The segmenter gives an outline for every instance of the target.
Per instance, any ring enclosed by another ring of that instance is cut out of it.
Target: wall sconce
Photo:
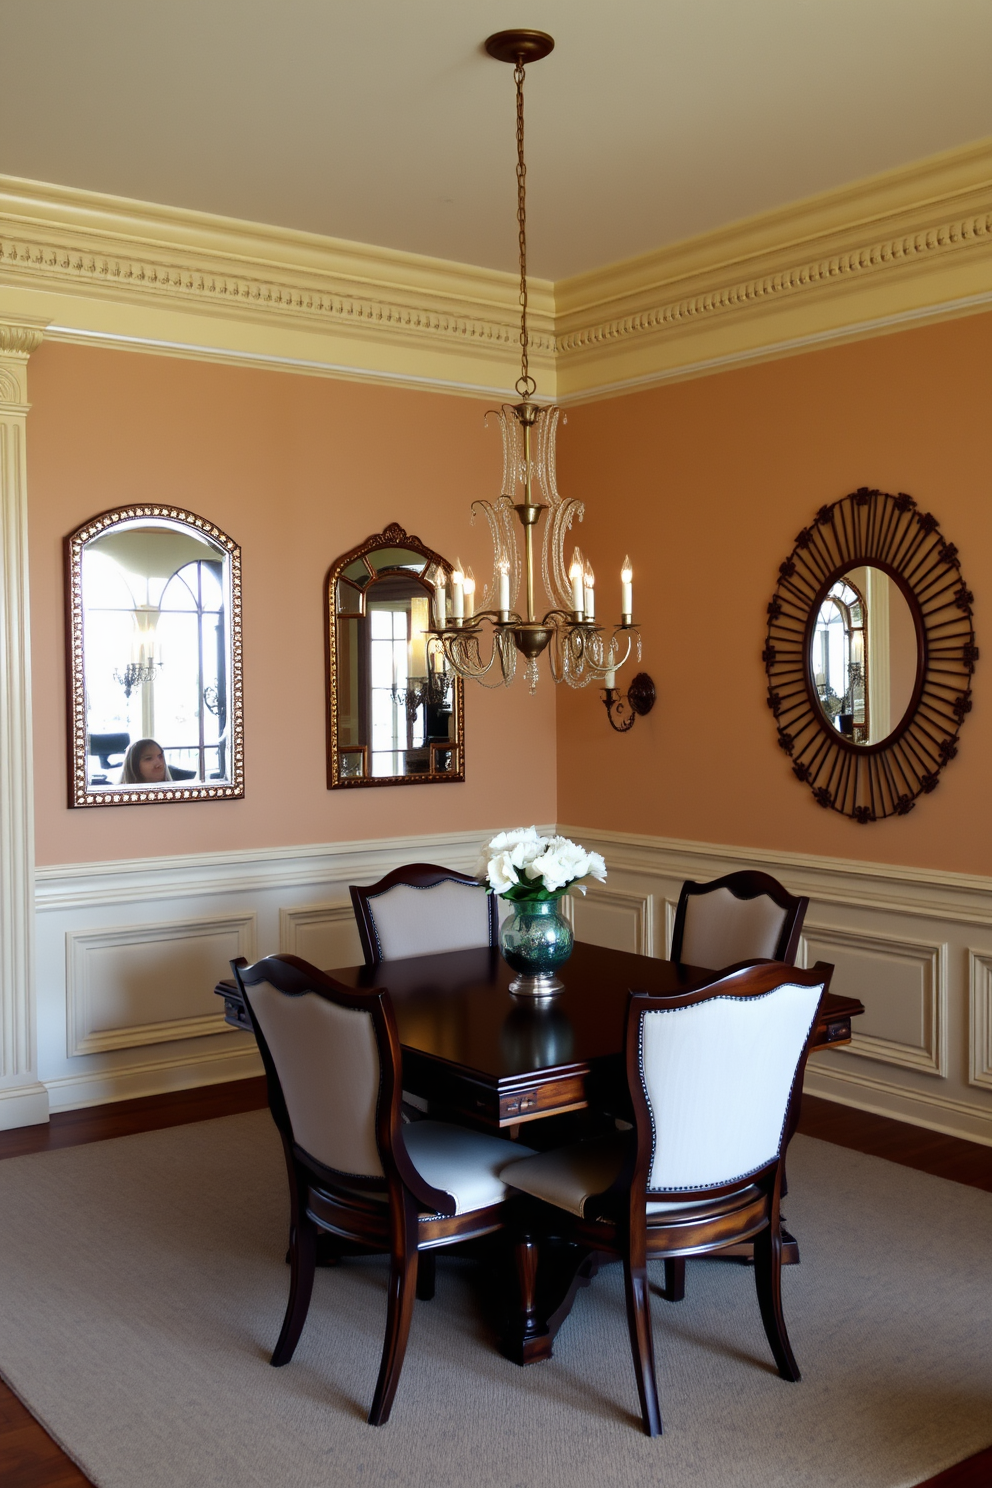
[[[607,673],[606,681],[609,685],[604,688],[602,696],[611,726],[618,732],[626,732],[632,729],[636,716],[649,714],[656,702],[656,689],[653,680],[647,673],[641,672],[633,677],[625,698],[614,685],[615,673]]]

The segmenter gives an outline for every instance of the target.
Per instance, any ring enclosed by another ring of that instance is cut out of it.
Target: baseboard
[[[260,1075],[265,1072],[254,1039],[247,1034],[231,1033],[239,1046],[228,1052],[210,1052],[198,1058],[185,1052],[171,1059],[145,1061],[109,1069],[93,1070],[50,1080],[43,1089],[54,1113],[203,1086],[231,1082]],[[22,1121],[11,1125],[30,1124]]]
[[[815,1060],[808,1065],[804,1085],[804,1092],[830,1101],[962,1139],[992,1146],[992,1111],[984,1111],[973,1105],[926,1092],[913,1091],[898,1085],[854,1072],[818,1069]]]
[[[50,1113],[49,1092],[44,1084],[36,1082],[29,1085],[0,1090],[0,1130],[8,1130],[20,1127],[48,1123]]]

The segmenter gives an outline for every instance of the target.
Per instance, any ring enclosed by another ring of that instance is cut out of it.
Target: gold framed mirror
[[[394,523],[337,559],[328,572],[325,590],[325,632],[327,653],[328,789],[451,782],[464,781],[463,683],[427,645],[436,576],[441,572],[450,577],[451,567],[442,557]]]
[[[935,790],[941,770],[957,755],[959,731],[972,706],[971,681],[978,654],[972,619],[973,597],[962,576],[957,548],[945,540],[933,515],[919,510],[913,497],[863,487],[817,512],[814,522],[798,534],[792,553],[779,567],[779,584],[768,606],[768,630],[763,658],[768,678],[768,704],[776,721],[779,745],[792,762],[794,776],[809,786],[818,805],[865,824],[913,810],[917,797]]]
[[[65,540],[68,660],[69,804],[73,807],[100,807],[241,798],[244,794],[242,684],[240,548],[214,524],[180,507],[138,503],[104,512],[71,533]]]

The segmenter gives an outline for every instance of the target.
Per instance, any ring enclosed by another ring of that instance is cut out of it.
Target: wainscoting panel
[[[562,902],[571,920],[576,938],[593,944],[638,954],[653,955],[654,912],[652,895],[627,893],[598,885],[590,885],[585,898],[577,894],[568,896]]]
[[[296,955],[322,969],[361,964],[364,959],[350,899],[336,903],[280,909],[279,950],[284,953]]]
[[[603,854],[610,878],[599,892],[618,892],[626,902],[656,905],[655,942],[658,954],[667,954],[680,887],[686,879],[706,882],[738,869],[762,869],[777,878],[790,892],[810,897],[805,933],[806,961],[825,960],[835,965],[833,988],[859,996],[866,1008],[849,1047],[819,1052],[808,1063],[805,1087],[811,1094],[992,1146],[992,878],[876,863],[629,834],[613,834],[579,824],[559,824],[558,831]],[[624,914],[617,906],[607,922],[591,907],[579,933],[614,945]],[[867,829],[860,836],[870,846]]]
[[[500,829],[498,823],[487,830],[294,847],[42,867],[36,871],[37,1006],[39,1079],[55,1111],[259,1075],[263,1070],[253,1036],[225,1026],[212,987],[239,953],[251,959],[283,950],[325,967],[357,964],[362,958],[347,891],[350,882],[371,883],[402,863],[433,860],[463,871],[474,868],[480,842]]]
[[[67,1051],[70,1056],[135,1047],[228,1032],[219,1003],[212,990],[218,978],[229,974],[229,960],[239,956],[255,959],[256,916],[250,912],[236,916],[174,921],[85,932],[69,931],[66,936]]]
[[[801,943],[799,965],[811,966],[820,960],[834,965],[834,985],[862,999],[866,1012],[855,1021],[850,1053],[938,1075],[946,1074],[945,1044],[947,961],[947,943],[934,945],[890,936],[864,934],[836,926],[807,924]]]
[[[970,1084],[992,1090],[992,953],[982,953],[969,949],[969,987],[970,993],[969,1026]]]

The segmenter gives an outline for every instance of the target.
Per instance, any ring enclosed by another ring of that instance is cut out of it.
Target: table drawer
[[[527,1089],[501,1095],[499,1102],[499,1126],[512,1125],[550,1115],[584,1108],[588,1105],[585,1076],[576,1075],[549,1082]]]

